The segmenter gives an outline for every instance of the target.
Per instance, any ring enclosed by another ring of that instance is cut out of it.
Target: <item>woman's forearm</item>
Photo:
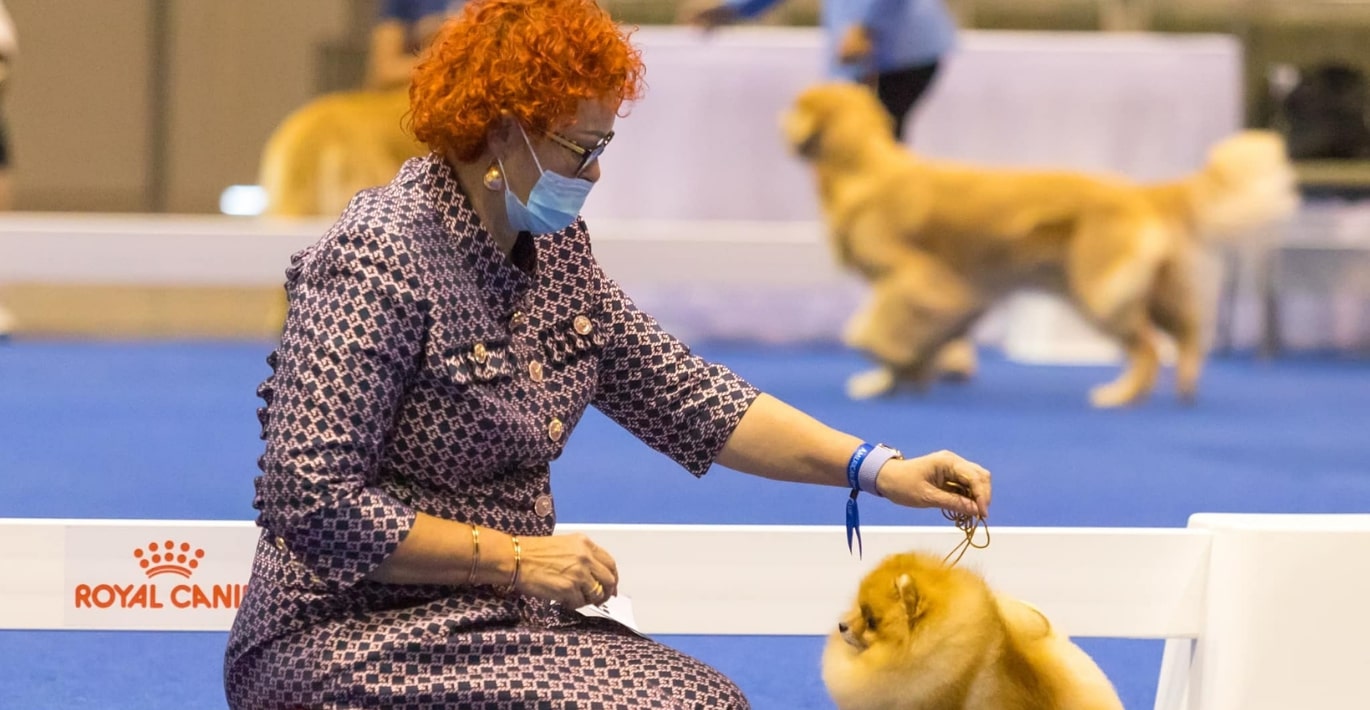
[[[426,584],[463,585],[468,584],[505,585],[510,582],[514,567],[512,538],[508,535],[492,528],[478,527],[479,555],[473,576],[472,562],[476,552],[470,525],[419,513],[411,529],[403,541],[394,551],[368,578],[374,581],[395,584]]]
[[[843,487],[847,486],[846,468],[852,454],[863,440],[832,428],[797,409],[769,395],[762,394],[753,402],[716,459],[717,464],[743,472],[771,479]]]
[[[611,554],[580,533],[514,537],[494,529],[478,526],[479,555],[476,555],[471,525],[419,514],[404,541],[369,577],[372,581],[394,584],[486,585],[565,604],[572,608],[601,603],[618,592],[617,566]]]

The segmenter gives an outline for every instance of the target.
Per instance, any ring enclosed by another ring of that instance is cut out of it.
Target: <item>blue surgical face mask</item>
[[[521,202],[510,187],[506,171],[505,188],[505,200],[507,216],[511,225],[515,230],[543,234],[558,232],[574,224],[594,183],[582,178],[567,177],[557,173],[543,170],[521,125],[520,131],[538,169],[540,176],[530,191],[527,204]],[[501,161],[501,171],[505,172]]]

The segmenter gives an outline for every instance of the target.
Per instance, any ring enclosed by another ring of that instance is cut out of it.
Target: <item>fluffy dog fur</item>
[[[261,159],[259,181],[269,197],[266,214],[285,217],[338,216],[357,191],[389,182],[405,159],[423,154],[427,150],[403,129],[401,122],[409,104],[406,88],[387,91],[349,91],[324,95],[304,105],[285,118],[268,140]]]
[[[1088,655],[1066,637],[1056,634],[1043,614],[1024,603],[992,592],[981,577],[967,570],[944,566],[939,558],[917,553],[890,556],[862,581],[855,604],[828,639],[823,657],[823,679],[839,710],[1122,710],[1123,706],[1109,680]]]
[[[902,381],[925,387],[940,366],[967,375],[974,369],[973,350],[965,338],[972,325],[990,306],[1019,289],[1037,289],[1065,296],[1092,324],[1122,344],[1129,365],[1114,382],[1095,388],[1090,399],[1100,408],[1128,404],[1145,397],[1153,388],[1160,364],[1156,346],[1158,331],[1170,335],[1176,343],[1178,392],[1185,398],[1194,397],[1207,348],[1205,315],[1192,273],[1205,242],[1238,236],[1291,214],[1299,201],[1282,139],[1269,132],[1245,131],[1214,147],[1203,170],[1171,183],[1144,186],[1115,178],[1067,172],[999,170],[928,160],[916,156],[892,139],[888,117],[868,88],[849,84],[824,84],[805,91],[782,117],[782,128],[793,149],[815,168],[820,198],[837,260],[862,274],[872,285],[871,299],[849,322],[845,342],[871,356],[881,367],[850,379],[847,392],[860,398],[892,392]]]

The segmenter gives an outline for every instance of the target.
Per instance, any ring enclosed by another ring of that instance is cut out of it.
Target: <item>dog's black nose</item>
[[[844,622],[839,622],[838,627],[840,633],[847,633],[849,626]]]

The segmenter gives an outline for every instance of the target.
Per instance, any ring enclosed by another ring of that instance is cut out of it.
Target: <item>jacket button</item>
[[[488,352],[486,346],[482,343],[476,343],[472,349],[472,356],[475,361],[480,364],[484,364],[488,359]]]
[[[564,433],[564,423],[558,418],[553,418],[549,423],[547,430],[547,433],[550,439],[554,442],[558,442],[561,440]]]
[[[283,537],[277,536],[274,542],[277,549],[281,551],[286,551],[286,543]]]
[[[553,509],[553,502],[551,496],[546,494],[542,494],[537,497],[534,503],[534,512],[541,517],[545,517],[551,514]]]
[[[583,336],[589,334],[593,328],[593,323],[586,315],[577,315],[573,321],[573,327],[575,332]]]
[[[510,325],[515,328],[523,326],[526,322],[526,315],[521,311],[515,311],[512,315],[510,321]]]
[[[542,363],[538,361],[532,361],[528,367],[529,375],[533,382],[540,383],[544,381],[544,371]]]

